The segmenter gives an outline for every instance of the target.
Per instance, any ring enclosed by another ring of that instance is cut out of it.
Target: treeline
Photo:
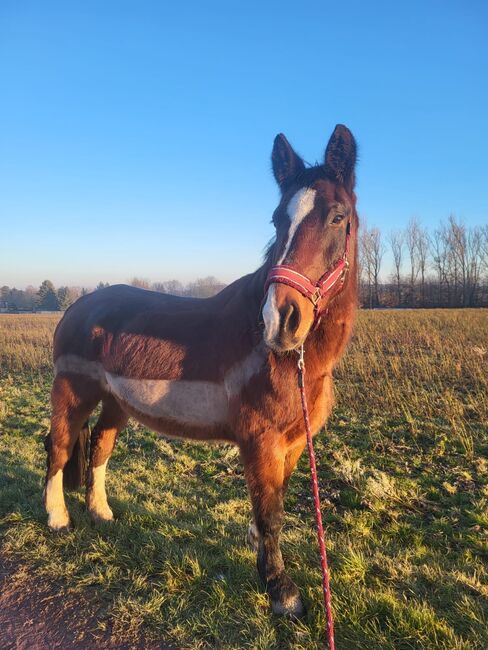
[[[406,228],[393,230],[384,235],[378,228],[361,225],[359,241],[359,266],[360,304],[367,308],[390,307],[398,308],[437,307],[471,307],[488,306],[488,226],[468,227],[454,216],[450,216],[448,220],[430,232],[416,219],[411,219]],[[0,288],[0,311],[64,310],[79,297],[93,290],[98,290],[110,285],[101,281],[95,289],[63,286],[56,289],[50,280],[45,280],[38,289],[31,286],[21,290],[4,286]],[[133,286],[176,295],[206,298],[218,293],[225,285],[211,275],[186,284],[176,280],[152,283],[148,280],[135,277],[130,282]],[[384,269],[387,252],[389,259],[389,272]]]
[[[63,311],[82,295],[108,287],[109,283],[100,282],[95,289],[89,289],[82,287],[74,287],[62,286],[57,289],[51,281],[45,279],[38,289],[30,285],[22,291],[5,285],[0,288],[0,311],[8,312],[31,311]],[[147,280],[139,278],[133,278],[129,283],[137,287],[176,295],[203,298],[209,297],[219,292],[225,285],[212,276],[208,276],[183,285],[179,280],[151,283]]]
[[[362,226],[360,234],[360,266],[359,271],[361,304],[365,307],[469,307],[488,306],[488,226],[468,227],[451,214],[447,221],[431,232],[413,217],[405,229],[392,230],[385,236],[378,228]],[[386,252],[390,254],[393,264],[393,269],[386,281],[381,279]]]

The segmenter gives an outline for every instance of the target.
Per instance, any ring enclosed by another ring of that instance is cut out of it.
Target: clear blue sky
[[[360,215],[386,232],[415,215],[432,228],[452,211],[474,225],[488,222],[488,7],[485,1],[419,0],[407,2],[252,2],[79,1],[67,2],[3,0],[0,5],[0,283],[20,287],[49,278],[56,284],[91,285],[103,281],[126,281],[135,275],[156,280],[176,278],[184,281],[210,273],[227,282],[259,265],[263,248],[272,234],[270,218],[279,196],[270,169],[270,151],[275,134],[282,131],[308,162],[320,160],[329,135],[337,121],[349,125],[359,142],[358,190]]]

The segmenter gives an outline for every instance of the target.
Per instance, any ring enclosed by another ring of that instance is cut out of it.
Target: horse
[[[257,553],[257,570],[275,613],[299,618],[305,611],[297,586],[286,573],[279,542],[284,513],[283,502],[289,479],[306,444],[296,373],[297,351],[305,342],[306,386],[313,435],[323,428],[333,406],[333,370],[350,338],[357,301],[357,242],[358,222],[355,191],[356,141],[346,126],[337,124],[326,146],[323,163],[308,167],[282,134],[276,136],[272,151],[272,169],[280,191],[280,201],[272,217],[276,233],[260,268],[228,285],[217,295],[204,299],[173,296],[124,285],[111,286],[80,297],[66,312],[55,330],[53,345],[54,374],[50,433],[46,436],[47,465],[44,498],[50,530],[66,533],[72,526],[62,490],[86,486],[86,505],[93,522],[113,520],[105,489],[106,468],[117,438],[131,417],[163,436],[231,443],[239,448],[252,507],[252,518],[248,533]],[[88,418],[101,401],[101,413],[90,434]],[[323,288],[326,283],[335,272],[334,286]]]

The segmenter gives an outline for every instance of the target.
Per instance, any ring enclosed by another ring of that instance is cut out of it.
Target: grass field
[[[337,405],[327,430],[315,439],[328,542],[338,649],[487,649],[487,551],[488,310],[360,312],[354,338],[336,373]],[[90,628],[91,639],[105,635],[134,644],[141,634],[179,648],[277,648],[310,649],[325,647],[321,589],[306,456],[302,457],[287,494],[283,549],[289,572],[301,589],[309,611],[298,625],[272,616],[258,583],[254,556],[244,543],[250,508],[238,455],[232,447],[208,447],[159,439],[142,427],[132,423],[121,436],[108,471],[108,494],[117,519],[112,525],[92,526],[84,509],[82,492],[68,495],[68,505],[77,528],[65,537],[49,534],[41,501],[45,457],[42,441],[48,427],[51,374],[50,345],[56,316],[1,316],[0,323],[0,530],[2,555],[28,568],[31,579],[54,581],[70,594],[96,598],[95,627]]]

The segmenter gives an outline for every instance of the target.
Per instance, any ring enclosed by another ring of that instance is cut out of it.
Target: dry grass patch
[[[486,546],[487,522],[488,344],[488,310],[483,310],[360,312],[354,338],[336,373],[338,403],[327,430],[317,438],[318,465],[330,555],[338,648],[481,650],[488,647]],[[209,447],[160,439],[142,427],[131,425],[120,439],[108,472],[109,498],[117,518],[113,525],[92,526],[85,511],[81,492],[69,496],[69,505],[77,528],[65,537],[55,537],[47,531],[41,501],[44,458],[41,440],[48,426],[50,376],[49,345],[57,317],[0,317],[0,530],[3,554],[20,562],[43,581],[56,580],[72,593],[97,598],[96,628],[104,639],[108,628],[114,640],[136,640],[143,631],[146,639],[171,641],[180,648],[287,648],[310,650],[324,646],[324,620],[307,462],[303,457],[289,487],[283,549],[291,574],[301,588],[308,607],[307,617],[297,625],[272,617],[255,572],[253,555],[243,544],[250,510],[238,455],[229,447]]]

